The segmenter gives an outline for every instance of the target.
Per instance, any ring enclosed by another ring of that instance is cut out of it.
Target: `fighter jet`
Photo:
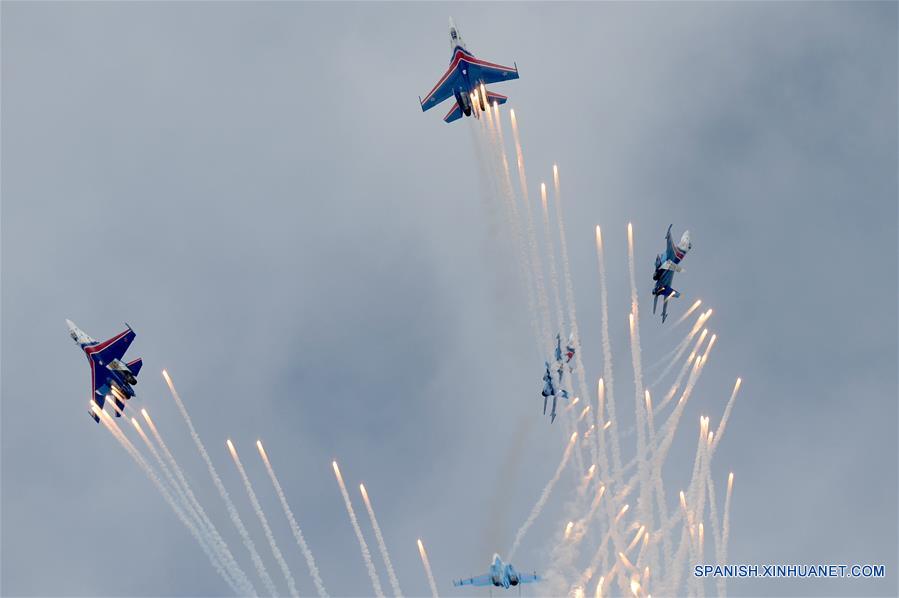
[[[107,399],[114,400],[116,417],[120,417],[125,406],[125,401],[135,396],[133,387],[137,382],[137,377],[142,366],[142,359],[138,358],[127,363],[121,360],[136,335],[126,323],[126,330],[103,342],[95,340],[82,331],[71,320],[66,320],[71,338],[83,349],[90,365],[92,386],[91,398],[102,410]],[[99,417],[89,409],[92,418],[99,424]]]
[[[568,392],[563,389],[557,389],[555,385],[550,370],[549,362],[545,362],[545,373],[543,379],[544,385],[542,393],[544,400],[543,414],[546,415],[546,410],[548,398],[552,395],[553,401],[551,415],[551,424],[557,416],[556,412],[557,400],[560,397],[568,400]]]
[[[523,584],[539,582],[543,579],[535,573],[531,574],[521,573],[515,570],[511,563],[504,564],[498,554],[494,554],[493,560],[488,573],[473,578],[458,580],[453,580],[454,587],[469,586],[490,586],[501,587],[506,589]]]
[[[509,67],[478,59],[468,50],[452,19],[450,19],[450,46],[452,50],[452,56],[449,67],[439,81],[423,99],[419,97],[422,111],[426,111],[451,97],[455,98],[455,104],[444,117],[444,122],[451,123],[465,116],[477,115],[479,110],[484,112],[488,105],[505,103],[508,97],[488,90],[485,85],[519,78],[517,66]]]
[[[555,356],[556,361],[560,363],[564,360],[564,364],[569,365],[569,372],[573,372],[573,367],[570,365],[571,361],[575,354],[575,348],[573,344],[573,333],[570,335],[566,345],[564,353],[562,352],[560,333],[557,333],[556,341]]]
[[[687,253],[692,247],[689,230],[684,232],[679,243],[675,245],[672,240],[671,229],[673,225],[669,225],[666,235],[666,251],[664,255],[657,255],[653,277],[655,284],[652,293],[654,297],[653,306],[653,314],[656,313],[657,302],[660,296],[663,298],[662,323],[667,319],[667,304],[669,299],[679,297],[680,293],[671,287],[675,272],[682,272],[683,268],[679,265]]]

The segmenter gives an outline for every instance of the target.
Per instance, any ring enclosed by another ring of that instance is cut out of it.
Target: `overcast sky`
[[[564,429],[539,415],[542,360],[531,335],[527,301],[500,205],[480,176],[471,120],[444,125],[442,108],[422,114],[417,102],[443,73],[449,56],[447,18],[452,14],[475,55],[519,67],[522,79],[498,86],[519,118],[532,193],[557,160],[562,173],[569,247],[588,383],[603,371],[593,225],[603,225],[607,251],[613,343],[622,426],[631,412],[625,224],[634,222],[646,364],[666,354],[679,339],[650,317],[649,274],[668,224],[692,230],[694,247],[675,283],[685,297],[671,306],[677,318],[696,297],[713,308],[718,344],[688,409],[668,474],[671,495],[688,480],[697,417],[719,419],[737,375],[745,385],[711,470],[721,488],[730,470],[736,473],[729,561],[757,563],[884,563],[887,580],[730,582],[735,595],[896,595],[897,589],[897,5],[893,3],[378,4],[230,3],[2,3],[2,594],[35,596],[220,595],[229,591],[146,477],[86,413],[90,384],[86,359],[66,335],[65,317],[101,340],[130,322],[138,336],[127,356],[145,358],[136,403],[148,408],[245,570],[252,568],[159,373],[168,367],[273,576],[278,572],[223,443],[233,438],[304,595],[314,589],[252,444],[263,439],[332,595],[365,595],[372,591],[329,464],[338,459],[357,507],[360,480],[369,490],[404,590],[412,596],[429,593],[414,540],[423,538],[441,591],[451,595],[450,579],[482,573],[494,551],[504,552],[561,457]],[[573,476],[567,476],[515,558],[522,570],[543,569]]]

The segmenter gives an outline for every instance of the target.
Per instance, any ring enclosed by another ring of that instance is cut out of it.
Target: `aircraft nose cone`
[[[66,319],[66,323],[68,327],[69,330],[72,331],[77,328],[75,324],[70,320],[68,319]]]

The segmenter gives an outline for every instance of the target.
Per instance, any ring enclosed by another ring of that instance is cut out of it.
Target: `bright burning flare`
[[[433,598],[438,598],[438,592],[426,551],[421,539],[417,539],[417,543],[420,555],[426,574]]]

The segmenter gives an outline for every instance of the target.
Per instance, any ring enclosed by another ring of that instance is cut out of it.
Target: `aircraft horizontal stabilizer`
[[[138,358],[126,364],[133,375],[137,377],[141,369],[142,365],[142,358]]]
[[[680,265],[676,264],[670,260],[666,260],[663,264],[660,265],[660,268],[666,270],[671,270],[677,272],[682,272],[685,270]]]
[[[498,105],[504,104],[508,100],[508,96],[489,91],[487,92],[488,102],[490,105],[496,104],[500,104]]]
[[[463,117],[463,111],[458,102],[455,102],[453,106],[449,112],[445,115],[444,120],[447,123],[451,123]]]

